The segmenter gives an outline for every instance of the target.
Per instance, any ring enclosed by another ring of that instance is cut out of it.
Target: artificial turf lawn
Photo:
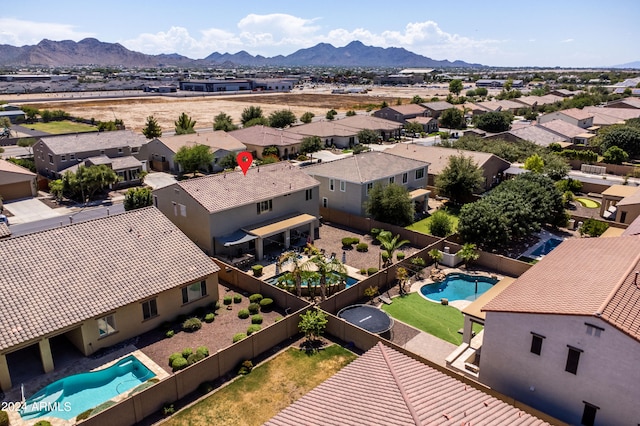
[[[162,424],[169,426],[224,425],[261,425],[296,400],[333,375],[356,358],[355,354],[338,345],[333,345],[314,353],[308,353],[295,348],[290,348],[268,361],[252,370],[250,374],[240,377],[196,404],[177,413],[167,422]]]
[[[54,121],[46,123],[41,122],[28,124],[24,124],[24,127],[52,134],[60,134],[82,132],[94,132],[99,130],[96,126],[68,121]]]
[[[587,208],[599,208],[600,204],[596,201],[584,198],[575,198],[575,201],[579,202],[582,205]]]
[[[414,223],[410,225],[405,228],[406,229],[425,234],[431,235],[430,226],[431,220],[432,220],[431,216]],[[458,217],[447,212],[448,215],[451,221],[452,228],[451,228],[454,234],[457,230],[459,218]]]
[[[462,313],[457,309],[451,306],[438,304],[427,300],[417,293],[412,293],[406,296],[393,298],[393,303],[389,305],[383,305],[382,309],[394,318],[412,326],[456,345],[462,344],[462,335],[458,332],[463,326],[464,321]],[[478,325],[474,324],[474,330],[476,333],[483,328]]]

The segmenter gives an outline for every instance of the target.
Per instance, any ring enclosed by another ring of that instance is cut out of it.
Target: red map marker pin
[[[236,160],[238,164],[243,172],[244,175],[246,175],[247,171],[251,165],[253,160],[252,155],[250,152],[244,151],[242,152],[241,152],[237,155]]]

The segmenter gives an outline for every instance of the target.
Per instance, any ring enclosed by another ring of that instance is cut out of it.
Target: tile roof
[[[30,177],[32,176],[36,176],[36,174],[25,168],[21,166],[15,164],[11,162],[0,158],[0,172],[6,172],[26,175]]]
[[[288,128],[288,131],[301,135],[308,136],[317,136],[322,138],[327,137],[344,137],[355,136],[361,129],[356,128],[343,125],[339,120],[334,121],[317,121]]]
[[[403,115],[411,115],[416,114],[421,115],[425,113],[426,109],[422,106],[418,104],[404,104],[402,105],[398,105],[388,106],[388,108],[399,113]]]
[[[210,213],[232,209],[236,207],[270,199],[292,193],[319,186],[318,182],[297,167],[285,162],[280,162],[263,166],[250,168],[245,175],[240,171],[217,174],[181,181],[164,188],[171,191],[176,188],[182,188]]]
[[[435,175],[439,174],[449,165],[449,157],[462,154],[468,157],[472,157],[478,166],[482,168],[484,164],[492,158],[496,158],[505,162],[505,168],[509,166],[509,163],[490,153],[478,152],[431,146],[425,146],[413,144],[398,144],[384,151],[387,153],[430,163],[428,173]]]
[[[625,196],[622,200],[618,201],[616,205],[619,206],[637,205],[640,204],[640,188],[636,187],[636,190],[629,195]]]
[[[635,109],[621,108],[606,108],[594,106],[587,106],[582,109],[590,113],[599,114],[605,114],[609,116],[615,117],[621,120],[626,120],[640,117],[640,111]],[[595,118],[594,123],[595,125]]]
[[[372,151],[359,154],[353,155],[334,161],[321,163],[303,168],[306,173],[312,176],[320,176],[342,180],[357,183],[362,183],[369,182],[393,176],[416,169],[426,167],[429,163],[388,153],[389,152]]]
[[[146,138],[142,135],[126,130],[120,131],[90,132],[62,135],[48,136],[44,136],[40,138],[54,154],[78,153],[82,152],[123,147],[127,146],[132,147],[140,147],[146,143]]]
[[[484,307],[483,311],[493,311],[548,314],[596,316],[601,318],[640,341],[640,289],[633,284],[635,273],[640,267],[640,236],[624,236],[610,238],[580,238],[566,240],[521,276],[512,284]]]
[[[449,103],[450,102],[442,101],[436,101],[432,102],[427,102],[420,104],[426,108],[437,111],[443,111],[454,107],[454,105]]]
[[[623,104],[626,105],[630,106],[637,109],[640,109],[640,101],[639,99],[629,98],[619,99],[621,100],[612,101],[604,107],[609,108],[619,108],[619,105]]]
[[[175,153],[183,146],[191,147],[198,144],[210,146],[213,152],[218,150],[233,151],[242,151],[246,149],[245,145],[233,136],[223,130],[217,131],[191,134],[179,135],[163,136],[156,138],[162,143]]]
[[[521,109],[522,105],[518,102],[513,101],[515,100],[498,100],[497,103],[502,106],[502,110],[511,109]]]
[[[262,125],[258,125],[229,132],[230,135],[246,145],[253,145],[265,147],[273,145],[278,147],[283,146],[285,147],[301,143],[304,136],[291,132],[287,129],[277,129]]]
[[[625,236],[629,236],[640,235],[640,216],[638,216],[624,231],[622,235]]]
[[[514,101],[525,105],[531,107],[536,106],[539,100],[538,97],[534,96],[524,96],[519,98],[515,98]]]
[[[586,130],[570,123],[566,122],[562,120],[557,119],[544,123],[539,124],[537,125],[542,126],[551,131],[568,138],[573,138],[581,134]]]
[[[582,109],[574,108],[558,111],[558,113],[563,114],[567,116],[578,120],[582,120],[590,118],[594,116],[594,114],[590,113],[589,112]]]
[[[474,105],[483,110],[490,111],[499,111],[503,108],[501,104],[497,101],[486,101],[482,102],[479,102],[472,105]]]
[[[544,127],[535,124],[504,132],[522,139],[543,146],[549,146],[551,143],[564,142],[568,141],[568,138],[559,135]]]
[[[266,422],[267,426],[312,425],[340,426],[347,425],[379,425],[383,426],[430,425],[545,425],[549,423],[484,392],[479,388],[466,383],[379,343],[364,354]]]
[[[395,121],[385,119],[373,116],[357,114],[357,115],[344,118],[338,121],[344,125],[362,130],[362,129],[385,130],[394,130],[402,127],[402,124]]]
[[[220,270],[201,250],[154,206],[94,220],[0,241],[0,251],[3,255],[0,279],[0,351],[59,330],[183,284],[202,279]]]
[[[0,222],[0,238],[2,238],[10,236],[11,234],[10,228],[4,222]]]

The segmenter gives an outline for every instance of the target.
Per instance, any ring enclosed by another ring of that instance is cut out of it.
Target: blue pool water
[[[550,238],[530,253],[534,256],[539,256],[546,255],[558,246],[563,240],[555,238]]]
[[[420,290],[421,294],[430,300],[440,302],[440,299],[445,298],[450,301],[461,300],[474,301],[482,294],[491,288],[497,281],[496,279],[480,276],[472,276],[464,274],[448,274],[443,282],[430,284],[422,286]],[[476,293],[476,280],[478,284]]]
[[[266,280],[264,281],[270,284],[274,285],[278,283],[278,279],[287,273],[288,272],[281,272],[281,273],[273,277]],[[347,288],[353,285],[358,282],[359,282],[359,280],[349,276],[347,276],[346,279],[346,286]],[[307,287],[308,283],[304,279],[302,282],[302,287]],[[286,282],[290,285],[294,285],[296,283],[292,282]],[[319,285],[319,282],[315,283],[312,282],[312,286],[317,285]]]
[[[104,369],[65,377],[46,386],[26,400],[25,406],[21,409],[20,413],[23,419],[33,419],[43,416],[52,416],[68,420],[74,418],[79,414],[135,387],[156,375],[135,357],[131,355]]]

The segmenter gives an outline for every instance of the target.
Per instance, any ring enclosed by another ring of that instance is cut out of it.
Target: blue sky
[[[640,24],[640,2],[636,0],[593,1],[589,0],[538,0],[534,2],[458,0],[452,1],[399,2],[372,0],[281,1],[247,0],[241,2],[140,0],[79,1],[73,0],[47,1],[33,0],[23,4],[13,3],[4,7],[0,21],[0,43],[17,46],[37,44],[41,39],[78,41],[86,37],[93,37],[105,42],[117,42],[132,50],[148,54],[177,53],[196,59],[205,57],[214,52],[235,53],[241,50],[265,56],[286,55],[321,42],[341,47],[354,40],[378,47],[400,47],[437,60],[459,60],[493,66],[590,67],[609,66],[640,60]]]

